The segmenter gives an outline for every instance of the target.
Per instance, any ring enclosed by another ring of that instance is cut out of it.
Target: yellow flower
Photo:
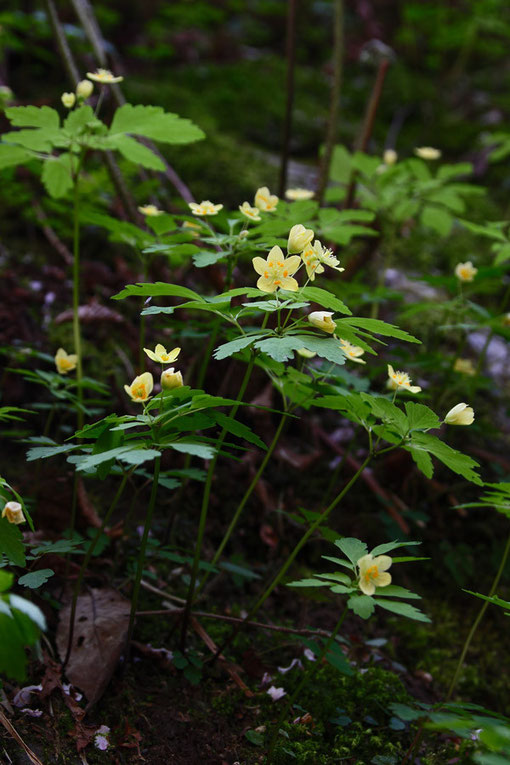
[[[223,207],[222,203],[215,205],[209,200],[203,200],[200,204],[194,203],[189,203],[189,207],[194,215],[203,216],[209,216],[216,215]]]
[[[256,192],[254,200],[254,205],[260,210],[267,212],[273,212],[276,208],[279,200],[278,196],[271,194],[268,187],[260,187]]]
[[[189,233],[198,234],[203,231],[203,225],[197,222],[187,221],[183,221],[181,228],[186,231],[188,229]]]
[[[130,386],[124,384],[124,388],[126,392],[134,402],[143,403],[148,400],[153,389],[153,377],[151,373],[145,372],[134,379]]]
[[[474,412],[473,408],[464,403],[459,403],[450,410],[446,415],[444,419],[444,423],[452,425],[469,425],[473,423],[474,419]]]
[[[462,282],[472,282],[474,278],[478,271],[478,269],[472,265],[472,261],[468,261],[464,263],[458,263],[455,268],[454,272],[458,279]]]
[[[14,501],[10,501],[5,504],[2,512],[1,517],[7,519],[9,523],[20,524],[26,522],[26,518],[25,517],[22,509],[22,505],[18,502]]]
[[[246,201],[241,205],[240,204],[239,209],[242,214],[251,220],[257,222],[261,221],[260,212],[257,207],[253,207]]]
[[[86,99],[90,97],[93,91],[94,87],[92,82],[88,80],[81,80],[77,85],[76,89],[76,93],[77,97],[82,99]]]
[[[324,311],[319,311],[315,312],[311,312],[308,316],[308,321],[314,326],[330,334],[334,333],[336,326],[335,322],[332,319],[333,313]]]
[[[86,76],[91,80],[103,84],[112,84],[120,82],[124,79],[122,76],[114,76],[111,71],[103,68],[99,68],[93,73],[88,72]]]
[[[316,240],[313,245],[309,244],[304,250],[301,255],[303,261],[307,272],[308,278],[313,281],[316,274],[320,274],[324,272],[324,264],[340,272],[346,269],[338,267],[339,262],[337,258],[333,256],[331,249],[324,249],[320,241]]]
[[[402,388],[403,389],[416,394],[422,390],[420,386],[415,386],[411,385],[411,379],[407,373],[400,371],[395,371],[392,366],[388,364],[388,386],[393,390]]]
[[[70,109],[73,107],[76,101],[76,97],[74,93],[70,92],[64,92],[61,97],[62,104],[67,108]]]
[[[309,350],[303,347],[304,348],[297,349],[297,354],[302,357],[307,359],[311,359],[315,357],[317,355],[316,352],[309,351]]]
[[[66,374],[76,368],[78,358],[77,354],[68,354],[63,348],[59,348],[54,358],[58,373],[61,374]]]
[[[307,189],[297,187],[299,188],[290,188],[285,191],[285,197],[290,200],[294,201],[303,200],[309,200],[315,196],[315,192]]]
[[[173,367],[168,369],[163,371],[161,377],[161,385],[162,389],[167,390],[178,388],[183,386],[183,379],[181,371],[174,371]]]
[[[383,161],[385,165],[392,166],[397,162],[398,156],[397,152],[393,149],[386,149],[383,154]]]
[[[421,147],[416,147],[413,152],[419,157],[425,160],[433,160],[441,158],[441,151],[435,148],[427,146]]]
[[[341,348],[346,357],[355,363],[366,364],[366,361],[360,358],[366,351],[362,348],[352,344],[346,340],[340,338],[340,342]]]
[[[144,206],[138,206],[139,212],[149,217],[156,217],[165,213],[153,204],[149,204]]]
[[[154,351],[144,348],[144,351],[150,359],[158,363],[165,364],[174,362],[178,358],[181,348],[177,347],[172,350],[168,352],[165,347],[161,344],[157,344]]]
[[[287,248],[289,254],[300,252],[306,249],[311,242],[314,236],[313,230],[307,229],[301,224],[296,224],[291,229],[289,233]]]
[[[374,594],[376,587],[384,587],[389,585],[392,581],[392,577],[387,571],[392,564],[392,559],[390,556],[382,555],[374,558],[371,554],[367,554],[357,561],[357,565],[359,569],[359,587],[364,594],[370,596]]]
[[[470,359],[457,358],[454,363],[453,370],[462,374],[470,376],[474,376],[476,374],[476,370],[473,364]]]
[[[252,261],[254,269],[260,276],[257,282],[257,286],[259,290],[270,293],[274,292],[279,288],[291,291],[297,291],[299,287],[297,280],[293,278],[293,274],[297,271],[300,265],[300,260],[299,256],[292,256],[285,259],[282,251],[279,246],[274,246],[269,253],[266,261],[261,257],[255,257]]]

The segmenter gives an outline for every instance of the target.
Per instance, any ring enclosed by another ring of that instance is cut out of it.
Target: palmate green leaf
[[[378,319],[373,319],[361,317],[353,317],[351,318],[341,319],[337,321],[337,329],[340,334],[342,326],[345,325],[387,337],[392,337],[409,342],[421,344],[421,341],[403,330],[393,325]]]
[[[421,429],[434,429],[439,428],[441,424],[437,415],[429,408],[423,404],[407,401],[405,404],[405,408],[408,420],[409,428],[410,430]]]
[[[432,460],[429,454],[423,450],[405,446],[404,448],[409,451],[415,463],[420,471],[429,479],[433,476],[434,469]]]
[[[318,579],[312,578],[305,578],[305,579],[288,582],[286,586],[293,587],[322,587],[329,586],[329,582]]]
[[[30,106],[9,107],[5,109],[5,114],[13,126],[18,127],[27,127],[51,129],[55,130],[60,128],[60,118],[57,111],[47,106],[38,107],[30,105]]]
[[[384,587],[377,588],[376,593],[378,597],[395,597],[407,599],[421,599],[421,596],[411,591],[406,588],[396,585],[391,584]]]
[[[9,145],[15,145],[34,152],[42,152],[49,153],[61,137],[60,131],[53,131],[45,129],[27,129],[6,133],[2,136],[2,140]]]
[[[441,461],[454,472],[462,476],[468,480],[478,485],[482,485],[482,480],[473,468],[479,467],[478,463],[470,457],[454,449],[446,444],[436,437],[426,433],[414,431],[411,435],[411,443],[410,445],[413,450],[422,450],[431,454]]]
[[[300,344],[299,348],[303,347],[310,351],[327,360],[338,365],[343,365],[345,362],[345,356],[338,341],[334,338],[330,337],[319,337],[312,335],[297,335],[296,338]]]
[[[118,293],[111,297],[117,300],[132,296],[153,297],[160,297],[164,296],[175,297],[181,297],[198,301],[202,301],[201,295],[188,288],[180,285],[158,282],[153,283],[139,283],[132,285],[128,285]]]
[[[205,135],[202,130],[189,120],[172,113],[166,113],[161,107],[155,106],[125,104],[116,110],[109,132],[110,137],[120,134],[126,134],[140,135],[159,142],[170,144],[185,144],[203,139]]]
[[[169,444],[170,448],[183,453],[199,457],[203,459],[213,459],[215,452],[214,448],[201,442],[187,441],[182,440],[182,441],[173,442]]]
[[[339,548],[354,565],[356,565],[359,559],[368,553],[367,545],[363,542],[355,538],[344,537],[335,541],[335,545]]]
[[[14,575],[10,572],[0,569],[0,593],[4,593],[11,588],[14,580]]]
[[[28,462],[40,459],[44,459],[69,452],[77,448],[77,444],[69,444],[65,445],[61,445],[42,447],[34,447],[28,450],[26,458]]]
[[[107,450],[97,454],[90,454],[80,459],[76,469],[79,471],[89,471],[94,470],[103,463],[107,462],[114,459],[133,465],[139,465],[146,461],[151,460],[160,455],[159,451],[152,449],[135,448],[133,445],[129,446],[126,445]]]
[[[430,622],[430,619],[418,609],[410,604],[397,601],[379,599],[378,597],[374,597],[375,604],[384,609],[413,620],[424,622]],[[376,592],[379,596],[381,594],[377,589]]]
[[[72,136],[78,136],[86,125],[96,119],[92,107],[89,105],[83,105],[72,110],[65,119],[63,125],[64,129]]]
[[[384,543],[375,547],[370,551],[372,556],[382,555],[399,548],[404,547],[420,545],[422,542],[410,541],[401,542],[393,541],[395,542]]]
[[[283,337],[272,337],[256,341],[254,345],[260,352],[268,355],[276,361],[281,362],[285,362],[291,360],[294,355],[294,351],[302,347],[302,343],[294,336],[288,335]]]
[[[123,157],[134,164],[138,164],[145,168],[162,172],[165,170],[165,164],[153,151],[138,141],[126,135],[118,135],[109,139],[107,146],[118,150]]]
[[[437,232],[441,236],[447,236],[451,230],[454,218],[448,211],[443,208],[433,205],[427,204],[422,210],[420,218],[422,224]]]
[[[25,566],[26,562],[25,557],[22,533],[17,525],[8,522],[7,518],[0,518],[0,554],[4,554],[9,561],[14,565],[19,566]]]
[[[33,153],[19,146],[4,144],[6,143],[0,143],[0,170],[9,167],[25,163],[35,158]]]
[[[64,153],[57,157],[50,157],[43,162],[43,167],[41,179],[47,191],[52,198],[62,198],[73,188],[73,181],[71,171],[73,159],[69,153]]]
[[[375,609],[375,603],[372,597],[365,595],[352,595],[347,602],[347,606],[358,616],[363,619],[368,619],[373,613]]]
[[[337,297],[327,290],[321,288],[310,286],[302,288],[296,296],[300,300],[303,298],[308,301],[314,302],[318,304],[322,307],[330,310],[348,315],[352,315],[350,309]]]
[[[212,411],[207,414],[208,416],[213,419],[224,429],[228,432],[257,446],[266,452],[267,448],[266,444],[246,425],[218,411]]]
[[[37,589],[44,584],[54,575],[54,571],[50,569],[41,569],[27,573],[18,579],[18,584],[33,589]]]
[[[346,396],[340,394],[324,396],[313,400],[313,405],[323,408],[344,412],[346,417],[359,424],[365,424],[370,416],[371,410],[369,406],[360,398],[360,394],[356,393],[351,393]]]
[[[360,393],[360,397],[367,403],[375,417],[392,426],[400,436],[405,436],[409,429],[409,424],[408,419],[399,407],[381,396],[376,396],[364,393]]]
[[[213,355],[216,360],[220,360],[231,356],[235,353],[251,345],[257,340],[264,337],[264,334],[253,334],[255,335],[243,336],[241,337],[223,344],[216,348]]]

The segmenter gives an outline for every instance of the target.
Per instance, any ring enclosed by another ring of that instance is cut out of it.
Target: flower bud
[[[71,109],[74,105],[76,101],[76,97],[74,93],[70,92],[66,92],[62,94],[61,99],[62,103],[66,108]]]
[[[390,166],[394,165],[397,161],[398,157],[397,152],[393,149],[385,149],[383,156],[383,160],[386,165]]]
[[[90,97],[94,89],[93,83],[89,80],[83,80],[78,83],[76,89],[76,93],[77,97],[82,99],[86,99]]]
[[[317,312],[313,312],[308,315],[308,320],[313,326],[323,330],[324,331],[331,334],[335,332],[336,326],[335,322],[331,319],[333,312],[319,311]]]
[[[181,371],[174,371],[173,367],[170,368],[163,371],[161,377],[161,386],[163,390],[170,390],[184,386],[183,385],[183,379]]]
[[[451,425],[469,425],[473,423],[474,419],[474,412],[473,408],[464,403],[459,403],[450,410],[446,415],[444,419],[444,423]]]
[[[302,224],[296,224],[291,229],[289,233],[287,248],[289,254],[301,252],[309,245],[314,237],[314,231],[310,229],[306,229]]]
[[[26,522],[26,518],[25,517],[22,509],[22,505],[18,502],[14,501],[10,501],[5,504],[2,512],[1,517],[7,519],[9,523],[20,524]]]

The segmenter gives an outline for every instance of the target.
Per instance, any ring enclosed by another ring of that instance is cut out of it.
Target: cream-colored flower
[[[289,233],[287,248],[289,254],[301,252],[305,250],[311,242],[314,237],[314,231],[310,229],[306,229],[302,224],[296,224],[291,229]]]
[[[307,359],[311,359],[315,357],[317,355],[316,352],[309,351],[309,350],[303,347],[304,348],[297,349],[297,354],[302,357]]]
[[[384,587],[389,585],[392,581],[392,577],[387,571],[392,564],[392,557],[384,555],[374,557],[370,554],[367,554],[359,559],[356,564],[359,570],[359,586],[362,592],[366,595],[371,596],[375,593],[376,587]]]
[[[161,385],[162,389],[166,390],[170,390],[184,386],[183,385],[183,379],[181,371],[175,371],[173,367],[163,371],[161,375]]]
[[[70,109],[75,105],[76,101],[76,96],[74,93],[70,92],[64,92],[61,97],[62,104],[67,108]]]
[[[86,76],[92,81],[97,82],[101,84],[112,84],[121,82],[124,78],[121,76],[116,76],[109,70],[103,68],[99,68],[93,73],[88,72]]]
[[[181,228],[186,231],[186,230],[190,233],[197,234],[201,233],[205,229],[201,223],[190,221],[182,221]]]
[[[470,376],[476,376],[476,370],[471,360],[462,358],[457,358],[454,363],[453,367],[453,371]]]
[[[416,147],[414,150],[415,155],[425,160],[435,160],[441,158],[441,151],[435,148],[428,146],[421,147]]]
[[[189,207],[194,215],[203,216],[212,216],[217,214],[223,208],[223,204],[214,204],[209,200],[203,200],[200,204],[196,203],[189,203]]]
[[[510,313],[506,313],[502,318],[502,322],[504,326],[510,326]]]
[[[399,389],[403,389],[415,394],[422,390],[420,386],[415,386],[411,385],[411,379],[407,373],[400,371],[395,371],[392,366],[388,364],[388,387],[393,390]]]
[[[244,201],[242,205],[239,205],[239,209],[242,214],[249,219],[255,222],[261,221],[260,212],[259,208],[255,207],[252,207],[248,201]]]
[[[156,217],[164,214],[164,212],[152,204],[142,206],[138,206],[139,212],[146,216],[151,217]]]
[[[353,362],[363,364],[367,362],[360,358],[366,351],[362,348],[352,344],[348,341],[340,337],[340,342],[341,348],[346,357]]]
[[[318,311],[312,312],[308,315],[308,320],[312,326],[319,328],[326,332],[331,334],[335,332],[336,326],[335,322],[332,319],[333,313],[325,311]]]
[[[468,261],[464,263],[458,263],[455,268],[454,272],[459,281],[464,282],[472,282],[478,271],[477,267],[474,267],[471,261]]]
[[[307,272],[308,278],[313,281],[316,274],[320,274],[324,272],[324,264],[340,272],[346,270],[338,266],[339,262],[337,258],[333,256],[331,249],[324,249],[320,241],[316,240],[313,245],[309,244],[303,251],[301,256]]]
[[[285,197],[291,201],[308,200],[315,196],[315,192],[311,190],[306,189],[297,187],[298,188],[290,188],[285,191]]]
[[[261,187],[256,192],[254,199],[254,205],[260,210],[266,212],[271,212],[275,211],[279,200],[278,196],[271,194],[268,187]]]
[[[77,85],[76,90],[76,94],[78,98],[82,99],[86,99],[90,97],[92,93],[94,88],[93,83],[89,80],[81,80]]]
[[[446,424],[455,425],[471,425],[474,420],[474,409],[465,403],[459,403],[450,410],[445,416],[444,421]]]
[[[56,353],[54,360],[59,374],[66,374],[71,371],[75,369],[77,365],[78,358],[77,354],[68,354],[63,348],[59,348]]]
[[[144,351],[151,360],[163,364],[172,363],[178,358],[181,348],[177,347],[170,351],[167,351],[165,347],[161,344],[157,344],[154,351],[153,351],[144,347]]]
[[[5,504],[2,512],[1,517],[7,519],[9,523],[16,524],[20,524],[26,522],[26,519],[23,512],[22,505],[18,502],[14,501],[10,501]]]
[[[281,249],[279,246],[274,246],[269,253],[266,261],[261,257],[255,257],[252,261],[254,269],[260,276],[257,282],[257,288],[264,292],[270,293],[275,292],[278,288],[290,291],[297,291],[299,287],[297,280],[293,278],[293,274],[298,270],[301,262],[299,256],[293,256],[285,258]]]
[[[391,166],[395,164],[398,160],[398,156],[397,152],[393,149],[386,149],[383,154],[383,161],[387,166]]]
[[[130,386],[124,384],[124,388],[126,392],[134,402],[143,403],[149,399],[154,385],[152,373],[148,372],[145,372],[134,379]]]

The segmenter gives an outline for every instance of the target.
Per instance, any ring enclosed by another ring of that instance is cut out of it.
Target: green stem
[[[309,671],[305,671],[300,681],[284,707],[275,725],[274,730],[269,745],[267,756],[267,761],[271,762],[281,725],[289,712],[295,700],[299,696],[305,685],[311,681],[317,672],[335,639],[343,623],[348,611],[347,605],[343,611],[329,639],[325,642],[321,651],[314,664]]]
[[[196,388],[202,389],[213,349],[216,343],[221,323],[221,317],[217,317],[214,322],[207,346],[204,355],[197,378]]]
[[[68,642],[63,667],[65,668],[69,660],[72,648],[72,644],[74,632],[74,625],[78,595],[82,584],[85,572],[98,542],[115,509],[122,494],[130,473],[125,473],[121,483],[109,508],[100,526],[96,532],[90,543],[80,568],[73,593],[70,616]]]
[[[134,627],[143,570],[146,554],[148,536],[152,524],[152,520],[156,499],[158,487],[160,469],[161,457],[159,456],[155,458],[151,494],[142,537],[138,558],[138,562],[132,598],[131,609],[126,644],[126,663],[129,658],[130,648]]]
[[[78,405],[77,418],[77,429],[82,430],[84,418],[83,411],[83,396],[82,379],[83,375],[81,334],[79,314],[80,266],[79,206],[79,198],[78,173],[74,179],[73,192],[73,267],[72,271],[73,281],[73,328],[74,350],[77,355],[77,363],[76,372]]]
[[[236,526],[240,516],[246,504],[262,475],[270,459],[279,440],[282,431],[288,417],[288,413],[284,411],[272,441],[256,474],[246,491],[239,504],[234,514],[227,530],[211,562],[211,566],[215,566]],[[202,590],[211,572],[206,572],[202,581],[197,591],[197,597]]]
[[[464,644],[455,672],[446,697],[446,703],[450,700],[458,681],[466,655],[474,635],[489,604],[489,601],[485,601],[477,615]],[[510,551],[510,534],[506,543],[501,561],[497,572],[489,592],[488,597],[492,597],[495,593],[506,564]]]
[[[187,628],[191,609],[195,593],[195,589],[206,522],[210,498],[211,487],[215,469],[222,445],[228,431],[224,427],[219,436],[215,445],[215,454],[210,462],[205,483],[195,549],[185,610],[183,614],[181,633],[181,650],[185,650]],[[255,355],[252,354],[237,396],[236,402],[230,411],[229,417],[234,418],[236,414],[247,387],[251,375],[255,360]]]
[[[319,526],[325,522],[331,512],[344,497],[357,480],[372,458],[370,452],[355,474],[330,504],[322,513],[311,525],[294,548],[277,574],[252,608],[246,617],[246,621],[252,620],[254,616],[283,578],[302,548]],[[221,648],[219,648],[214,657],[215,660],[232,641],[239,631],[239,626],[230,636]]]

